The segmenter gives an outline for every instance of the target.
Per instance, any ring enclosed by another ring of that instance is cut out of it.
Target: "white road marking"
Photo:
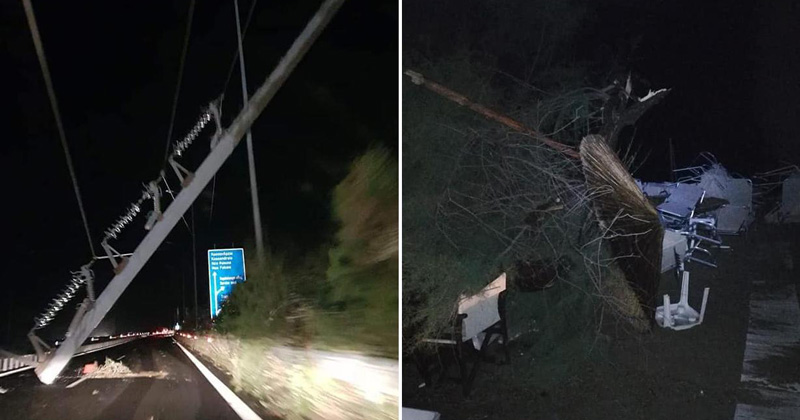
[[[88,379],[88,377],[84,377],[66,386],[66,388],[72,388],[76,386],[82,382]]]
[[[189,359],[222,397],[231,407],[242,420],[263,420],[249,407],[231,390],[209,370],[192,354],[177,341],[173,340],[176,345],[184,352]]]

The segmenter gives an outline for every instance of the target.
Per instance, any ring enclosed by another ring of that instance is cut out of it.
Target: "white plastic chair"
[[[705,287],[701,308],[699,313],[688,304],[689,272],[684,270],[682,280],[681,293],[679,302],[675,304],[671,304],[669,295],[665,294],[663,298],[663,306],[656,307],[655,319],[658,325],[664,328],[669,328],[675,330],[685,330],[700,325],[703,321],[708,297],[710,289]]]

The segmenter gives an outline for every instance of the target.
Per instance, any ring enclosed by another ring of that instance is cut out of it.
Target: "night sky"
[[[427,59],[433,61],[457,50],[458,46],[468,43],[472,57],[493,57],[498,68],[523,79],[518,68],[507,66],[508,60],[483,47],[483,34],[500,32],[507,35],[509,43],[518,42],[513,53],[534,55],[541,33],[540,15],[551,16],[554,10],[566,11],[562,18],[549,23],[544,30],[554,32],[570,23],[569,11],[582,8],[588,10],[571,45],[558,45],[558,52],[576,63],[596,63],[598,68],[616,67],[616,78],[624,79],[629,70],[642,82],[642,89],[672,88],[671,93],[640,120],[635,132],[634,147],[641,157],[650,156],[636,175],[648,180],[665,180],[669,174],[668,143],[671,138],[676,150],[677,167],[690,166],[701,151],[711,152],[729,169],[747,175],[800,161],[800,4],[791,0],[763,1],[620,0],[536,2],[540,6],[551,6],[539,14],[527,6],[530,16],[514,16],[515,32],[498,30],[504,24],[492,18],[492,9],[509,8],[526,4],[525,0],[486,3],[476,0],[404,0],[404,49],[418,48]],[[611,82],[611,76],[584,81],[586,86],[601,88]]]
[[[676,149],[677,167],[691,166],[700,152],[709,151],[726,167],[747,176],[791,163],[800,164],[800,126],[797,122],[800,115],[800,80],[797,70],[800,66],[800,8],[796,3],[782,0],[773,2],[738,1],[734,2],[658,2],[609,11],[606,26],[620,40],[640,36],[639,48],[631,55],[631,70],[645,76],[653,89],[668,87],[673,89],[666,99],[639,121],[634,146],[642,146],[642,155],[650,155],[638,175],[654,180],[664,179],[668,174],[668,142],[671,138]]]
[[[121,2],[33,2],[36,15],[96,249],[104,231],[140,194],[142,182],[153,179],[162,167],[190,0]],[[253,127],[262,218],[272,250],[297,256],[328,243],[334,230],[330,206],[331,189],[345,176],[349,162],[372,145],[383,145],[397,151],[398,13],[396,1],[348,0]],[[2,165],[6,188],[3,292],[0,311],[0,344],[21,340],[31,325],[34,317],[69,279],[69,272],[88,261],[90,256],[64,157],[21,1],[2,1],[0,36],[6,97]],[[237,45],[232,1],[196,3],[172,141],[183,137],[199,117],[201,110],[222,92]],[[118,332],[171,325],[185,289],[187,305],[192,306],[191,235],[181,222],[112,310],[110,319]],[[198,292],[201,312],[207,309],[206,250],[211,247],[247,246],[252,239],[252,219],[244,140],[217,175],[212,214],[210,185],[194,205],[197,246]],[[249,89],[252,93],[264,80],[322,2],[310,1],[257,2],[244,44]],[[238,64],[224,94],[223,123],[227,126],[242,106]],[[141,216],[113,244],[120,252],[131,252],[145,233]],[[196,169],[208,148],[209,128],[195,142],[183,165]],[[42,335],[56,337],[64,332],[73,312],[68,307]],[[94,264],[100,289],[113,277],[108,262]],[[242,0],[239,7],[243,22],[253,3]]]

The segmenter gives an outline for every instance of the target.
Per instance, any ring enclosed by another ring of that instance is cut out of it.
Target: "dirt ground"
[[[573,364],[576,368],[557,376],[561,379],[551,385],[542,385],[541,375],[547,375],[552,368],[526,356],[527,344],[511,341],[511,363],[507,365],[485,363],[480,366],[470,397],[463,398],[459,384],[451,382],[419,387],[423,381],[407,357],[403,360],[403,406],[440,412],[442,420],[513,419],[579,420],[588,419],[732,419],[740,389],[740,378],[749,313],[749,298],[752,280],[759,279],[772,283],[798,282],[797,270],[800,265],[800,229],[796,227],[759,225],[753,226],[747,235],[725,237],[723,241],[733,249],[715,251],[719,269],[706,268],[694,263],[687,267],[691,274],[690,305],[699,310],[703,287],[711,288],[703,325],[684,331],[675,331],[657,328],[650,334],[636,335],[613,328],[604,328],[598,340],[603,350]],[[668,292],[676,301],[681,287],[674,277],[665,275],[661,284],[661,294]]]

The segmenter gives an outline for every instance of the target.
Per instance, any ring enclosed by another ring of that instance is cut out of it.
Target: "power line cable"
[[[166,166],[169,155],[169,150],[174,124],[179,96],[181,88],[185,62],[190,36],[195,5],[195,0],[192,0],[189,7],[187,25],[184,40],[183,49],[180,62],[178,76],[178,81],[173,100],[173,102],[170,123],[167,138],[163,162]]]
[[[223,96],[226,91],[229,83],[232,76],[233,70],[237,62],[239,55],[238,45],[228,70],[225,82],[221,91]],[[242,33],[242,43],[246,37],[247,30],[251,22],[256,4],[257,4],[257,0],[253,0]]]
[[[233,70],[239,56],[240,48],[237,48],[233,57],[227,73],[226,79],[224,83],[221,91],[219,105],[222,106],[222,99],[226,91],[231,78]],[[258,0],[253,0],[251,4],[241,37],[240,43],[244,41],[247,31],[254,13],[254,11]],[[209,212],[209,222],[210,224],[213,216],[214,200],[216,180],[216,174],[213,179],[211,201]]]
[[[67,165],[71,178],[74,191],[82,219],[88,244],[93,258],[97,257],[93,244],[86,214],[83,204],[71,156],[67,142],[54,90],[41,39],[34,13],[30,0],[23,0],[23,4],[40,65],[43,75],[50,102],[54,115],[62,147],[64,151]]]

